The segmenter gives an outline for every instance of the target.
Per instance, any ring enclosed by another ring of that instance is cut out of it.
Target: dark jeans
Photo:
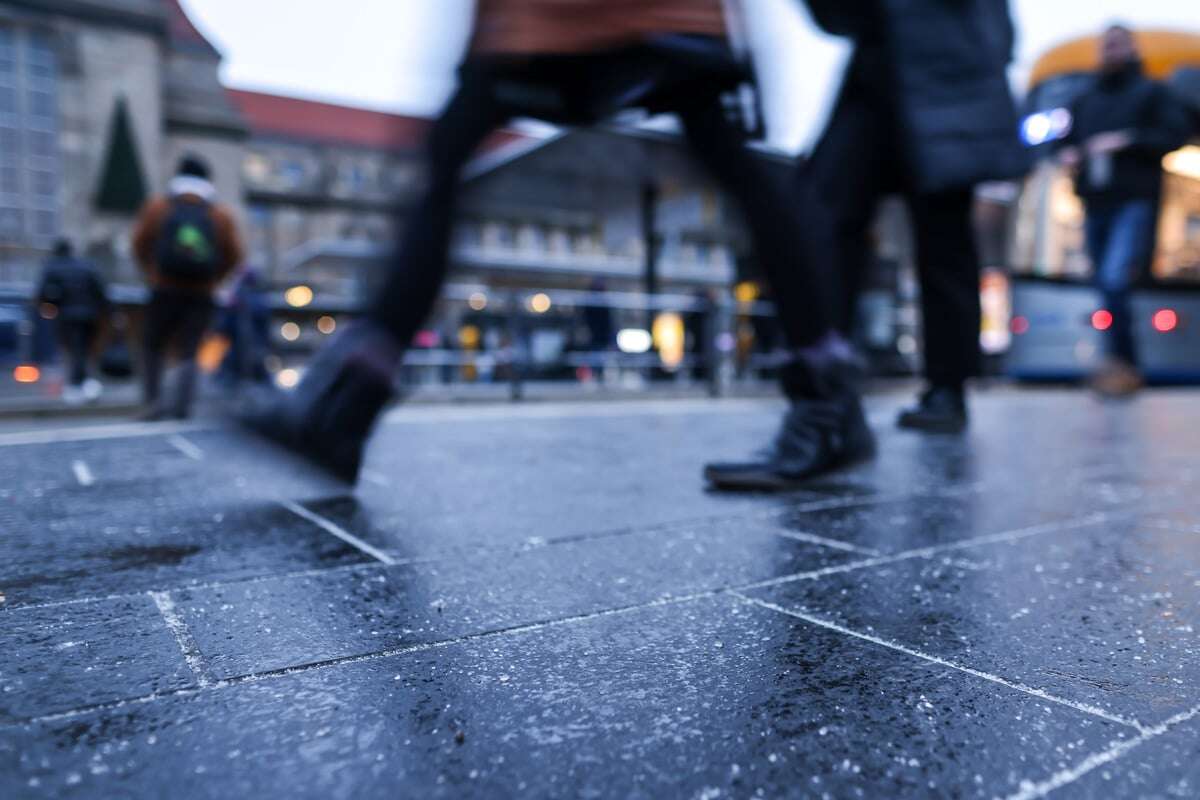
[[[982,358],[980,346],[981,310],[979,287],[979,259],[972,226],[973,191],[969,188],[934,194],[914,193],[902,136],[884,80],[878,87],[861,78],[847,82],[828,127],[801,175],[810,235],[810,251],[818,269],[836,277],[838,326],[848,335],[853,331],[861,286],[873,259],[871,231],[880,199],[889,194],[903,194],[910,211],[921,292],[924,339],[924,371],[930,385],[957,388],[980,372]]]
[[[196,358],[199,346],[213,313],[214,307],[211,295],[179,290],[155,290],[146,311],[143,335],[143,401],[147,407],[180,417],[186,417],[190,412],[197,375]],[[168,407],[160,405],[160,392],[166,350],[173,347],[181,366],[176,396]]]
[[[514,67],[468,62],[461,72],[461,87],[431,131],[428,148],[429,184],[413,216],[403,221],[406,232],[369,316],[406,346],[432,309],[447,272],[449,243],[461,169],[489,133],[523,111],[520,98],[538,96],[539,90],[564,91],[587,83],[581,76],[602,79],[618,55],[536,57]],[[831,329],[824,276],[815,272],[804,259],[796,201],[779,172],[744,148],[744,135],[726,119],[715,90],[679,97],[676,110],[683,121],[690,150],[739,205],[750,228],[758,258],[771,284],[790,347],[798,348],[815,342]]]
[[[1137,364],[1130,293],[1131,289],[1147,270],[1154,248],[1156,217],[1155,203],[1149,200],[1132,200],[1123,204],[1090,206],[1087,210],[1086,229],[1087,246],[1094,266],[1094,282],[1102,293],[1105,307],[1112,315],[1112,324],[1104,336],[1108,354],[1132,365]]]
[[[81,386],[87,379],[90,356],[96,337],[98,326],[94,320],[61,320],[59,327],[60,336],[67,357],[69,373],[68,379],[70,386]]]

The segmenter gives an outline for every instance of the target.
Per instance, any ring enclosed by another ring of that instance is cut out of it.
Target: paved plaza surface
[[[898,395],[871,400],[882,443],[878,460],[782,496],[710,493],[700,477],[705,459],[748,454],[774,431],[778,401],[655,401],[401,408],[379,429],[361,486],[349,494],[275,452],[211,422],[0,431],[0,797],[469,797],[1200,798],[1200,392],[1152,392],[1130,403],[1103,404],[1081,393],[996,391],[978,397],[967,437],[924,437],[890,427]]]

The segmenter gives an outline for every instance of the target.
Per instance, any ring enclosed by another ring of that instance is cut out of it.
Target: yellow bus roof
[[[1178,67],[1187,65],[1200,66],[1200,34],[1158,29],[1136,30],[1135,35],[1141,49],[1147,73],[1157,79],[1168,78]],[[1034,65],[1030,80],[1030,88],[1035,87],[1049,79],[1068,74],[1095,71],[1099,64],[1099,35],[1094,35],[1068,41],[1046,52]]]

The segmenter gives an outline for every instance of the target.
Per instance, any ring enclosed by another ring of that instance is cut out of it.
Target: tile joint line
[[[317,526],[361,552],[386,565],[397,565],[397,560],[386,552],[364,541],[330,520],[314,512],[291,500],[282,499],[277,501],[281,506],[296,515]]]

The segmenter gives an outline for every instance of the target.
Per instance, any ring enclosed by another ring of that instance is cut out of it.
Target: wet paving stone
[[[968,490],[956,493],[913,495],[891,500],[806,511],[802,505],[792,511],[784,511],[778,517],[781,529],[795,533],[818,535],[882,553],[898,553],[916,549],[961,543],[977,538],[1043,525],[1052,525],[1080,517],[1080,507],[1043,506],[1009,502],[985,490]]]
[[[752,592],[751,596],[852,629],[1142,722],[1156,723],[1200,701],[1200,535],[1146,527],[1126,521],[1109,522],[956,551],[955,557],[971,561],[970,570],[949,562],[945,557],[911,559],[812,581],[801,581]]]
[[[524,552],[503,552],[403,566],[370,568],[177,592],[173,594],[177,607],[214,675],[223,678],[274,670],[571,617],[817,570],[863,558],[856,554],[726,523],[691,530],[635,534],[532,548]]]
[[[0,611],[0,723],[192,686],[194,679],[176,641],[150,597],[134,598],[48,608]]]
[[[0,728],[0,794],[23,797],[168,795],[187,784],[190,794],[209,797],[286,796],[334,798],[504,796],[545,797],[997,797],[1016,791],[1026,777],[1053,773],[1137,732],[803,623],[725,598],[630,612],[518,634],[483,638],[430,650],[297,673],[36,725]]]
[[[29,604],[173,588],[197,582],[229,580],[367,562],[368,557],[275,503],[261,501],[215,504],[200,502],[185,505],[147,493],[139,503],[81,504],[62,499],[0,512],[0,524],[5,534],[0,540],[0,587],[9,608]]]
[[[1089,800],[1107,800],[1118,797],[1139,798],[1143,800],[1182,800],[1200,797],[1200,720],[1193,719],[1151,739],[1122,755],[1120,759],[1096,767],[1062,792],[1062,796]]]

